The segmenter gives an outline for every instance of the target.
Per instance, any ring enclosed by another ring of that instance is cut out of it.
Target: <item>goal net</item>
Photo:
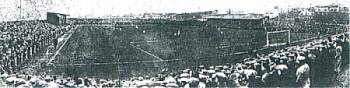
[[[280,31],[273,31],[267,32],[266,37],[266,46],[275,46],[284,45],[290,42],[290,30],[282,30]]]

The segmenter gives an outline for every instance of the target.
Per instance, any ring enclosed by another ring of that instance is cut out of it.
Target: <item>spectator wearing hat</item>
[[[180,82],[179,86],[182,87],[189,87],[189,78],[192,76],[188,73],[190,73],[190,69],[185,69],[185,71],[184,69],[180,75],[180,77],[178,80],[179,84]]]
[[[34,87],[46,87],[47,86],[47,82],[45,81],[41,78],[39,78],[35,83]]]
[[[216,83],[215,85],[217,85],[219,87],[227,87],[228,76],[224,73],[223,68],[223,66],[219,65],[220,66],[216,66],[215,71],[215,72],[212,77],[213,81],[217,82]]]
[[[84,82],[83,82],[86,87],[90,87],[92,83],[91,82],[86,76],[84,79]]]
[[[247,79],[247,83],[246,86],[251,87],[255,87],[259,85],[258,82],[259,84],[259,79],[257,79],[257,74],[258,74],[256,70],[254,69],[252,65],[253,65],[253,61],[250,65],[249,63],[250,66],[246,67],[243,71],[243,76],[244,74],[246,81]]]
[[[127,81],[123,80],[122,83],[122,87],[131,87],[132,82],[131,81]]]
[[[258,72],[259,75],[263,75],[265,73],[270,71],[269,66],[269,64],[270,62],[268,57],[263,57],[258,60],[260,61],[258,61],[260,66],[257,68],[260,68],[261,72],[261,73]]]
[[[233,67],[233,70],[231,74],[229,75],[229,79],[232,81],[228,81],[232,83],[228,83],[229,85],[227,86],[232,87],[240,87],[241,86],[239,80],[240,82],[240,78],[242,78],[241,75],[242,77],[241,73],[239,73],[237,68],[236,65],[234,69]]]
[[[286,66],[287,57],[285,56],[283,57],[281,57],[279,62],[276,62],[277,65],[274,67],[273,73],[277,75],[275,75],[276,78],[274,79],[276,83],[276,86],[279,87],[287,87],[289,83],[289,82],[286,81],[290,79],[286,78],[288,77],[288,71],[289,73],[288,68],[287,64]]]
[[[6,83],[5,80],[9,75],[6,73],[2,73],[0,76],[1,77],[0,82],[0,87],[4,87],[8,85]]]
[[[338,73],[341,71],[340,67],[341,69],[341,65],[342,61],[341,63],[342,59],[342,48],[340,44],[341,43],[336,43],[336,47],[335,51],[336,49],[335,60],[335,67],[334,71]]]
[[[52,77],[48,76],[44,78],[47,83],[47,87],[50,88],[59,88],[60,87],[58,83],[55,82]]]
[[[298,56],[297,59],[299,63],[299,66],[296,71],[296,83],[297,87],[309,88],[311,83],[310,82],[310,68],[308,64],[307,64],[305,60],[306,58],[303,56]]]
[[[151,78],[152,77],[146,76],[145,76],[144,80],[147,84],[148,87],[152,87],[154,84],[154,83]],[[176,80],[175,77],[174,76],[176,75],[172,75],[172,77],[175,79],[172,79],[173,82],[174,80],[176,84]],[[168,76],[165,80],[170,80],[167,78],[169,78]],[[164,81],[166,82],[168,81]]]
[[[265,87],[272,87],[268,84],[273,84],[270,82],[272,82],[271,78],[270,75],[271,77],[270,71],[271,73],[270,66],[269,67],[270,63],[269,57],[265,56],[266,57],[261,58],[259,62],[260,62],[260,68],[262,73],[261,74],[261,83],[262,85],[260,86]]]
[[[167,88],[179,88],[179,85],[176,84],[176,81],[170,81],[164,86]]]
[[[204,65],[200,65],[199,68],[198,72],[200,72],[200,74],[203,70],[207,70],[206,69]]]
[[[69,76],[66,80],[65,84],[64,82],[65,86],[65,87],[72,88],[76,87],[74,81],[75,80],[72,80]]]
[[[199,75],[198,79],[199,77],[199,81],[198,86],[200,88],[206,88],[207,84],[210,80],[209,74],[207,70],[203,70]]]
[[[213,73],[214,75],[215,71],[215,67],[214,66],[210,66],[208,70],[206,71],[208,72],[210,77],[212,76]]]
[[[148,83],[147,85],[146,80],[145,82],[143,77],[139,77],[137,81],[135,81],[137,87],[140,88],[147,88],[148,87]]]
[[[199,79],[197,78],[199,78],[199,74],[195,72],[193,72],[192,71],[191,76],[189,79],[189,87],[192,87],[190,88],[194,87],[198,87],[199,83]]]

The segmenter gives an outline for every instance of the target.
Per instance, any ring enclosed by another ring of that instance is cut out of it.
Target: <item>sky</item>
[[[277,6],[282,9],[297,7],[308,7],[318,5],[328,5],[334,3],[339,3],[344,5],[350,8],[350,0],[22,0],[22,12],[29,14],[27,17],[33,17],[29,15],[32,14],[40,14],[39,18],[45,15],[46,11],[63,13],[70,14],[70,17],[95,17],[114,16],[128,14],[132,13],[136,14],[147,13],[173,13],[194,12],[198,11],[219,10],[219,13],[224,13],[230,9],[235,12],[236,11],[243,11],[247,13],[265,13],[269,11],[272,12],[277,11],[273,8]],[[0,0],[0,18],[11,18],[18,17],[19,9],[18,10],[20,0]],[[37,1],[36,5],[32,5],[30,4]],[[32,11],[33,8],[36,11]]]
[[[55,0],[53,1],[58,8],[52,9],[55,11],[65,13],[72,14],[72,16],[94,16],[115,15],[135,13],[137,14],[146,12],[163,13],[176,13],[189,12],[202,11],[215,10],[219,10],[219,13],[223,13],[230,9],[234,11],[239,11],[260,13],[264,13],[268,11],[275,11],[274,7],[277,6],[281,8],[304,7],[308,7],[318,5],[328,5],[334,3],[339,3],[344,5],[349,6],[350,0]]]

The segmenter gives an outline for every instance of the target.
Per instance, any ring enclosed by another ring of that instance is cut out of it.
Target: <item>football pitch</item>
[[[254,49],[258,49],[263,48],[266,43],[266,31],[260,30],[231,29],[227,28],[214,28],[205,26],[191,25],[158,24],[129,25],[122,25],[119,27],[108,25],[84,25],[79,27],[65,45],[53,62],[52,63],[56,66],[51,70],[56,74],[61,74],[71,76],[83,76],[109,78],[127,78],[140,75],[153,75],[163,69],[160,68],[166,68],[174,70],[188,68],[193,68],[200,65],[211,65],[227,63],[232,63],[240,61],[247,55],[243,54]],[[291,42],[316,36],[311,34],[291,33]]]

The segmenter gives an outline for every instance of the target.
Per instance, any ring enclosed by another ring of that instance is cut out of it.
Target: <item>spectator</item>
[[[340,67],[341,69],[341,65],[342,61],[341,63],[342,59],[342,48],[340,44],[341,43],[336,43],[336,49],[335,62],[335,72],[339,73],[341,71]]]
[[[201,88],[212,87],[284,87],[310,87],[313,74],[313,72],[320,69],[314,69],[314,62],[321,60],[329,60],[321,63],[328,63],[333,61],[335,72],[340,72],[341,64],[345,49],[346,49],[343,44],[348,44],[349,40],[347,40],[349,36],[334,36],[318,41],[314,41],[305,45],[299,46],[293,46],[273,52],[268,55],[262,54],[258,54],[254,50],[254,56],[250,56],[241,63],[225,63],[224,65],[214,66],[208,66],[209,70],[203,65],[199,66],[198,70],[185,69],[178,74],[174,73],[169,73],[165,70],[153,77],[148,76],[135,78],[128,80],[94,79],[86,77],[82,78],[78,77],[70,78],[71,77],[63,78],[47,75],[46,77],[27,75],[29,74],[16,74],[17,70],[17,66],[27,59],[40,52],[44,48],[51,44],[52,40],[56,39],[62,32],[60,28],[43,22],[24,22],[23,24],[15,23],[2,27],[1,32],[6,31],[6,33],[1,34],[1,41],[5,41],[0,44],[0,72],[2,73],[0,76],[0,87],[48,87],[52,88],[65,87],[134,87],[141,87],[145,88],[152,87],[168,87],[172,88],[183,87],[197,87]]]
[[[306,58],[303,56],[298,56],[297,59],[299,63],[299,67],[297,68],[296,75],[297,79],[296,77],[296,82],[298,87],[309,88],[310,86],[310,77],[309,79],[310,72],[310,68],[308,64],[307,64],[305,60]]]

